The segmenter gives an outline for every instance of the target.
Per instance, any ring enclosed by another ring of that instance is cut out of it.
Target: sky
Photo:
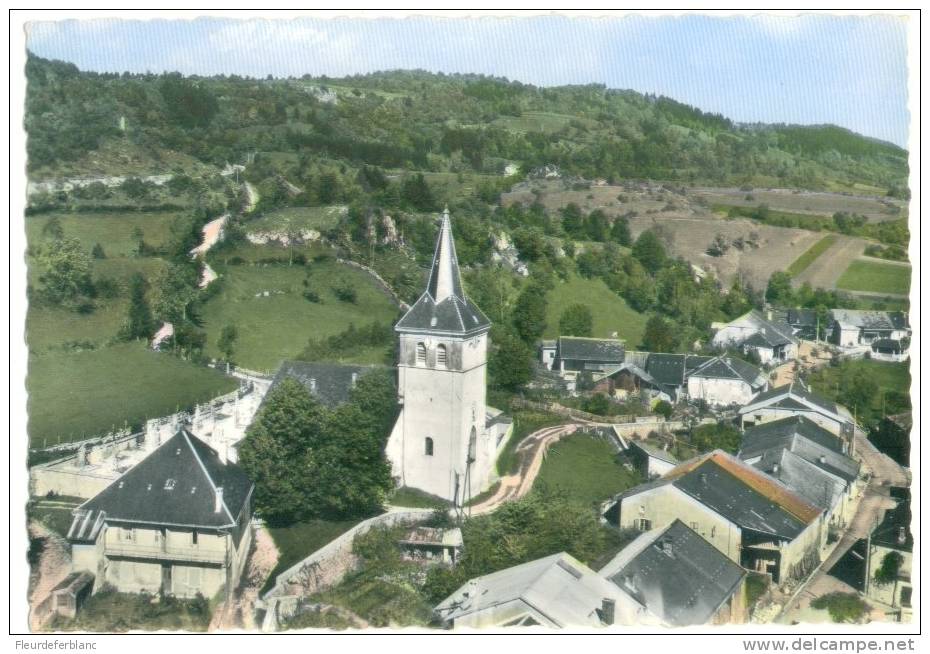
[[[390,69],[420,69],[449,73],[483,73],[541,86],[600,83],[612,88],[659,94],[741,122],[816,124],[831,123],[906,147],[908,135],[906,18],[887,16],[628,16],[607,18],[551,16],[509,18],[300,18],[288,20],[248,20],[212,18],[137,21],[110,19],[33,22],[27,25],[27,47],[39,56],[72,62],[83,70],[146,72],[180,71],[185,74],[219,74],[338,77]]]

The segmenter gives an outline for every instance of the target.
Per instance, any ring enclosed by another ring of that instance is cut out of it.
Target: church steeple
[[[453,295],[464,301],[465,297],[462,287],[461,276],[451,229],[451,221],[447,205],[443,212],[439,234],[430,274],[427,291],[434,301],[438,303]]]

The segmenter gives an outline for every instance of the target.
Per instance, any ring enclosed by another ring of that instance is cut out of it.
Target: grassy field
[[[305,558],[320,548],[355,526],[360,521],[337,521],[313,520],[284,527],[268,527],[269,532],[279,552],[278,562],[265,584],[262,593],[274,586],[276,576]]]
[[[105,432],[113,427],[171,413],[180,407],[185,407],[235,389],[236,381],[210,369],[199,367],[168,354],[152,352],[141,342],[119,344],[83,352],[57,351],[30,357],[27,382],[29,422],[28,429],[31,446],[38,447],[76,440]]]
[[[908,294],[910,285],[911,267],[863,260],[856,260],[850,265],[837,282],[837,288],[848,290],[895,294]]]
[[[792,263],[788,268],[787,272],[793,276],[796,276],[805,270],[820,256],[835,243],[837,237],[834,235],[829,235],[824,237],[812,246]]]
[[[280,209],[264,215],[245,224],[245,231],[249,233],[266,232],[309,230],[325,231],[337,225],[347,208],[341,206],[331,206],[329,207],[296,207]]]
[[[586,435],[574,435],[558,442],[549,449],[534,485],[544,485],[551,489],[559,489],[567,493],[571,499],[587,505],[600,502],[643,481],[640,476],[620,463],[612,446],[605,440]]]
[[[399,311],[366,273],[331,260],[307,265],[280,265],[228,266],[219,271],[222,276],[222,290],[204,305],[202,316],[207,334],[207,355],[219,356],[216,342],[223,327],[230,324],[237,326],[238,338],[233,359],[242,366],[263,370],[273,370],[285,359],[296,356],[304,349],[310,339],[319,339],[342,331],[352,324],[363,326],[376,321],[391,324]],[[350,285],[356,292],[356,301],[352,303],[339,300],[332,291],[332,287],[343,283]],[[310,302],[302,295],[307,287],[318,293],[321,299],[319,303]],[[383,353],[366,353],[372,360],[358,363],[382,363]],[[303,286],[306,278],[309,286]]]
[[[908,395],[910,391],[911,380],[909,362],[887,362],[868,360],[845,361],[840,367],[827,366],[820,369],[810,377],[810,382],[814,389],[833,399],[837,399],[837,391],[842,377],[860,370],[865,371],[869,377],[877,384],[879,391],[872,399],[869,409],[870,415],[864,415],[860,411],[860,418],[876,418],[881,416],[884,393],[892,392]]]
[[[548,294],[547,323],[544,338],[554,338],[558,336],[560,315],[568,306],[578,303],[587,305],[591,310],[594,320],[593,337],[608,337],[616,331],[620,339],[625,339],[628,348],[638,347],[641,342],[647,318],[629,307],[625,300],[609,289],[602,279],[588,279],[572,274],[566,282],[557,283],[556,287]]]
[[[532,433],[544,427],[556,425],[566,422],[566,418],[554,414],[523,410],[515,410],[513,414],[514,425],[512,434],[501,450],[497,459],[496,466],[499,475],[504,475],[516,473],[520,462],[515,451],[520,442]]]
[[[142,230],[145,242],[153,246],[161,246],[169,239],[171,225],[180,214],[173,212],[115,212],[113,213],[50,213],[27,217],[25,221],[27,240],[31,245],[39,243],[43,240],[42,229],[53,219],[59,219],[65,236],[79,239],[89,253],[96,242],[101,244],[107,257],[126,257],[131,255],[137,247],[138,243],[132,234],[137,228]]]

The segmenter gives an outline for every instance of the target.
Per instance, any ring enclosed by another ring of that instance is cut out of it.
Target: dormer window
[[[443,368],[447,368],[447,350],[445,345],[441,344],[437,346],[437,367]]]
[[[167,478],[164,486],[164,490],[169,490],[169,491],[174,489],[176,485],[176,480],[174,479],[169,478],[168,480]]]
[[[426,347],[424,343],[420,342],[416,346],[416,361],[417,365],[426,365]]]

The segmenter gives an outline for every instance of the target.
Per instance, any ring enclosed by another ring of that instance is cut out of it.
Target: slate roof
[[[71,540],[94,540],[102,514],[107,522],[140,523],[214,529],[235,527],[254,486],[238,464],[222,461],[215,450],[183,428],[113,483],[74,511],[75,517],[68,535]],[[215,511],[216,488],[223,488],[221,511]]]
[[[847,409],[814,392],[807,390],[801,384],[793,383],[773,388],[760,394],[753,399],[750,404],[740,409],[740,414],[751,412],[750,408],[762,404],[787,408],[810,410],[808,403],[834,414],[842,418],[851,420],[851,416]]]
[[[845,490],[845,482],[830,473],[823,467],[788,449],[766,453],[754,466],[778,480],[812,505],[825,510],[831,509]]]
[[[465,336],[484,332],[490,329],[491,322],[465,294],[451,229],[451,222],[447,208],[443,214],[435,251],[426,290],[395,326],[395,330],[401,332],[454,334]]]
[[[628,593],[669,626],[678,627],[708,623],[729,598],[738,590],[747,572],[678,519],[664,530],[655,529],[640,536],[623,550],[598,573]]]
[[[886,331],[909,328],[907,313],[901,312],[890,312],[842,309],[833,309],[830,316],[843,327],[869,330]]]
[[[349,401],[353,385],[353,374],[356,381],[365,375],[375,370],[388,370],[382,366],[370,366],[330,363],[294,361],[283,361],[262,401],[261,408],[271,395],[273,391],[284,379],[291,378],[299,382],[318,400],[327,408],[334,408]]]
[[[746,463],[718,449],[681,464],[659,479],[635,487],[617,496],[616,500],[621,501],[650,489],[670,484],[743,529],[748,529],[791,541],[820,515],[821,511],[776,480]]]
[[[766,384],[766,378],[760,369],[738,358],[718,356],[711,359],[692,371],[689,375],[702,378],[727,379],[736,379],[741,380],[752,386],[761,386]]]
[[[598,612],[605,598],[616,599],[616,622],[625,622],[624,618],[636,613],[641,607],[612,584],[569,555],[563,552],[515,566],[470,580],[435,607],[436,614],[446,621],[452,621],[474,613],[492,610],[498,606],[521,601],[544,622],[545,627],[602,626]]]
[[[816,327],[817,321],[817,315],[816,310],[810,309],[788,309],[786,322],[793,327]]]
[[[679,460],[669,452],[660,448],[651,445],[643,441],[635,440],[630,442],[630,447],[638,448],[649,456],[671,464],[678,464]]]
[[[676,387],[683,384],[690,372],[709,361],[712,357],[682,354],[649,353],[646,364],[646,372],[654,378],[659,384]]]
[[[886,510],[882,522],[872,531],[872,543],[897,550],[909,552],[913,550],[913,535],[911,531],[911,522],[912,518],[910,504],[910,491],[906,488],[891,488],[891,495],[898,501],[894,508]],[[904,538],[901,543],[902,529]]]
[[[794,416],[753,426],[745,431],[738,457],[746,461],[760,456],[762,461],[753,464],[767,471],[779,459],[782,451],[789,451],[821,469],[848,482],[854,481],[858,477],[860,467],[858,462],[844,453],[842,441],[832,433],[803,416]]]
[[[559,337],[557,348],[557,358],[564,360],[589,361],[622,363],[624,359],[624,348],[622,342],[616,339],[604,339],[580,337]]]
[[[767,320],[759,311],[754,310],[750,312],[750,318],[759,330],[742,343],[746,345],[774,347],[798,342],[794,336],[790,325],[782,321],[772,320]]]

